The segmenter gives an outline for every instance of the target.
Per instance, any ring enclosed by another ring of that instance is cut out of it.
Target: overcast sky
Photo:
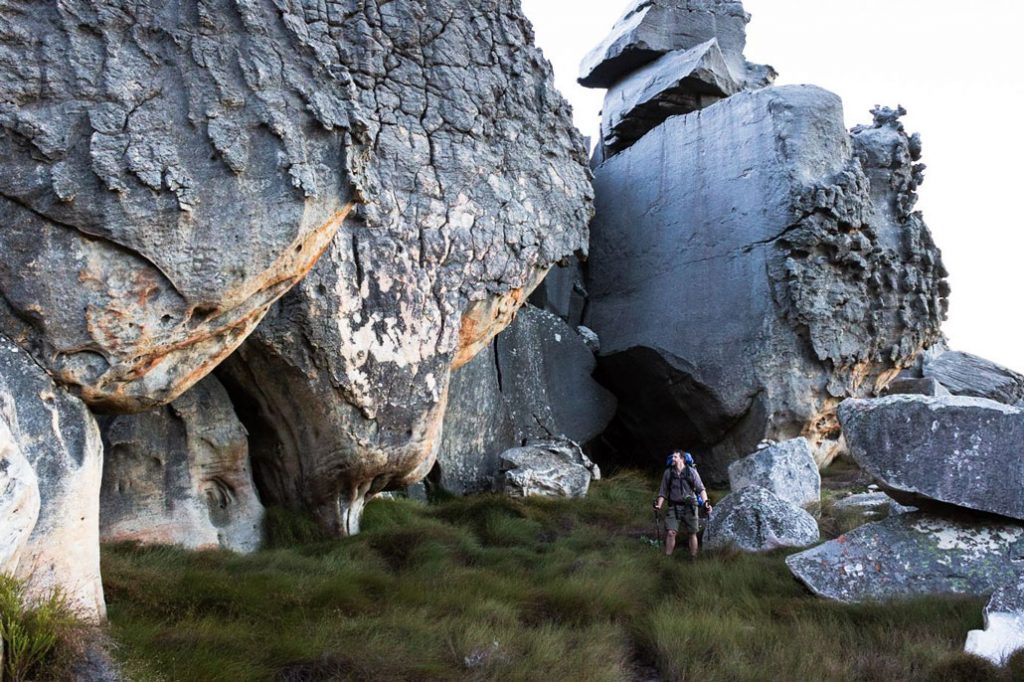
[[[754,16],[748,27],[747,59],[773,65],[781,74],[777,84],[814,83],[843,97],[848,126],[869,122],[873,104],[902,105],[910,112],[904,120],[909,131],[922,133],[927,170],[919,204],[942,252],[952,287],[950,316],[944,327],[953,348],[972,352],[1024,372],[1018,303],[1022,289],[1024,231],[1019,211],[1012,208],[1022,194],[1020,162],[1024,157],[1024,132],[1019,121],[1024,113],[1024,80],[1021,76],[1020,28],[1024,25],[1024,3],[1019,0],[977,0],[970,4],[932,0],[745,0],[744,7]],[[604,37],[630,0],[521,0],[525,11],[536,27],[537,41],[554,65],[558,86],[574,107],[577,125],[585,135],[595,135],[603,91],[581,89],[575,83],[580,58]]]

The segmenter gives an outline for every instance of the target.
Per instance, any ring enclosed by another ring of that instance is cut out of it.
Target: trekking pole
[[[653,511],[654,513],[656,536],[659,549],[664,547],[664,543],[662,530],[661,515],[658,508],[654,506]]]

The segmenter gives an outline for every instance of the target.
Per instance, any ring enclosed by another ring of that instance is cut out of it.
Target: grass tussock
[[[3,646],[0,650],[0,682],[22,682],[30,680],[60,680],[68,675],[84,644],[86,629],[72,611],[63,595],[59,591],[42,600],[30,600],[25,591],[24,582],[9,575],[0,574],[0,640]]]
[[[937,673],[949,682],[967,630],[980,627],[983,599],[932,599],[889,605],[846,606],[811,597],[791,576],[780,554],[753,557],[725,551],[690,563],[681,552],[669,560],[653,545],[654,527],[650,506],[655,482],[632,473],[596,483],[586,500],[515,500],[498,496],[446,499],[429,506],[402,499],[369,504],[360,537],[331,542],[305,535],[295,520],[282,516],[273,548],[245,557],[223,552],[190,553],[166,548],[106,547],[103,569],[113,633],[132,680],[510,680],[701,680],[705,682],[780,679],[849,680],[929,680]],[[295,537],[306,537],[306,544],[287,546]]]

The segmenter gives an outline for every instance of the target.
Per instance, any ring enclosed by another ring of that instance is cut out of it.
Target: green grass
[[[949,682],[971,665],[958,658],[967,631],[981,627],[982,599],[932,599],[885,605],[845,606],[814,598],[793,579],[783,562],[784,555],[704,554],[698,562],[665,557],[650,543],[654,532],[650,506],[655,482],[627,473],[595,484],[587,500],[513,500],[495,496],[443,500],[431,507],[404,500],[373,502],[367,508],[360,537],[286,547],[288,537],[308,537],[300,524],[278,515],[275,548],[244,557],[222,552],[191,553],[165,548],[105,547],[103,572],[116,651],[134,680],[630,680],[664,679],[708,682],[779,679],[838,680],[929,680],[937,674]]]
[[[0,653],[0,681],[5,682],[21,682],[29,680],[61,679],[78,654],[85,629],[72,612],[61,593],[56,592],[44,599],[34,601],[27,598],[22,580],[0,573]]]

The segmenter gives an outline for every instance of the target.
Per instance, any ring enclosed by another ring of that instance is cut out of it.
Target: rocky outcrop
[[[985,399],[960,397],[892,396],[874,400],[849,400],[839,407],[839,416],[850,454],[865,470],[877,478],[892,496],[905,503],[925,507],[938,502],[1024,520],[1024,460],[1021,456],[1021,443],[1024,439],[1024,411]]]
[[[924,358],[922,369],[924,377],[934,380],[956,395],[968,396],[991,399],[1009,405],[1016,405],[1024,400],[1024,376],[990,361],[968,353],[953,351],[947,351],[942,353],[930,354]]]
[[[805,547],[819,541],[819,531],[816,521],[809,513],[762,487],[751,486],[732,493],[721,500],[710,516],[705,534],[704,543],[708,549],[721,549],[732,547],[747,552],[764,552],[786,547]]]
[[[1012,524],[996,524],[984,519],[950,519],[916,512],[893,516],[883,521],[862,526],[836,539],[787,558],[786,563],[799,580],[817,595],[844,602],[881,600],[940,594],[985,595],[1014,577],[1024,557],[1024,527]]]
[[[1019,650],[1024,649],[1024,573],[1020,573],[1012,580],[995,591],[984,610],[984,630],[969,631],[964,651],[989,659],[998,666],[1004,664],[1009,657]]]
[[[27,353],[0,334],[0,421],[6,424],[12,437],[3,469],[6,475],[12,475],[18,450],[31,468],[38,483],[39,504],[38,516],[20,553],[14,552],[0,568],[27,581],[28,595],[43,597],[58,589],[67,597],[69,605],[86,620],[101,620],[106,614],[100,575],[98,526],[99,498],[103,450],[98,427],[84,404],[58,387]],[[32,487],[31,475],[25,473],[16,484]],[[30,514],[32,505],[30,498],[22,512]]]
[[[0,413],[0,573],[12,572],[17,565],[28,538],[36,524],[40,508],[40,493],[36,476],[5,420],[5,416]]]
[[[336,534],[356,533],[366,495],[403,487],[426,476],[436,458],[451,370],[465,364],[506,326],[551,265],[584,250],[592,197],[582,140],[571,124],[569,108],[553,88],[550,67],[533,46],[530,27],[513,0],[415,2],[402,0],[381,7],[354,5],[332,32],[310,12],[288,18],[351,82],[353,109],[362,113],[360,138],[366,142],[360,195],[365,202],[346,222],[308,277],[278,304],[220,374],[252,435],[251,449],[265,502],[313,510],[324,527]],[[354,56],[337,64],[338,54]]]
[[[533,443],[506,451],[500,456],[501,470],[499,477],[499,489],[507,495],[514,497],[583,497],[587,494],[591,481],[600,479],[600,470],[582,451],[577,444],[566,441],[548,441]]]
[[[590,297],[584,322],[602,338],[597,378],[619,398],[617,452],[664,452],[682,446],[694,451],[703,475],[712,482],[725,481],[727,464],[752,451],[757,442],[806,436],[820,465],[837,450],[836,406],[844,397],[871,394],[938,337],[948,292],[939,255],[919,214],[911,212],[920,175],[916,143],[886,109],[877,111],[875,125],[846,133],[839,98],[812,86],[787,86],[737,94],[695,114],[672,117],[595,170],[597,216],[593,224],[587,287]]]
[[[803,437],[771,445],[729,465],[728,472],[730,489],[734,492],[753,486],[764,488],[783,500],[797,506],[820,502],[821,477],[809,442]]]
[[[171,544],[193,549],[223,548],[243,552],[257,550],[261,539],[263,510],[256,493],[250,468],[247,433],[235,414],[224,388],[214,377],[207,377],[170,405],[143,413],[106,419],[102,422],[105,451],[100,517],[101,538],[108,542],[130,541],[145,544]]]
[[[460,494],[495,489],[501,466],[500,455],[505,451],[535,440],[564,440],[585,443],[600,434],[614,413],[615,399],[590,377],[597,362],[580,334],[555,315],[527,304],[518,314],[514,322],[494,340],[491,347],[453,374],[441,443],[434,475],[443,489]]]

